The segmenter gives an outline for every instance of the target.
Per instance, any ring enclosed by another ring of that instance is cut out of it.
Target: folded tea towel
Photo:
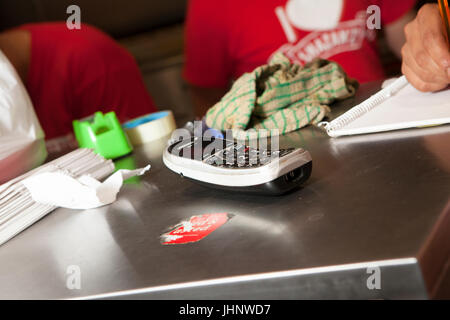
[[[206,123],[209,127],[223,131],[232,130],[234,139],[252,139],[271,135],[284,134],[301,128],[309,124],[317,124],[330,112],[329,105],[337,100],[345,99],[354,95],[358,86],[358,81],[349,78],[343,70],[337,63],[321,59],[317,59],[303,66],[293,64],[281,53],[277,53],[271,60],[269,64],[258,67],[252,73],[246,73],[236,80],[231,89],[222,99],[207,112]]]

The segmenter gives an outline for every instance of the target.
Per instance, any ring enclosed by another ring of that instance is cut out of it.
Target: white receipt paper
[[[147,167],[135,170],[119,170],[113,174],[102,183],[96,179],[88,175],[83,175],[77,178],[73,177],[62,170],[54,172],[46,172],[29,177],[22,182],[30,193],[34,201],[41,204],[73,209],[91,209],[96,208],[110,204],[116,201],[118,192],[120,191],[124,181],[132,177],[141,176],[149,170],[151,166],[149,164]]]

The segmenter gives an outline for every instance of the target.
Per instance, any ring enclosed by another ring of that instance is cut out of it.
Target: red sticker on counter
[[[174,227],[168,232],[161,236],[161,242],[163,245],[184,244],[200,241],[214,231],[226,223],[232,216],[226,213],[216,213],[212,214],[207,214],[191,217],[188,221],[184,221]]]

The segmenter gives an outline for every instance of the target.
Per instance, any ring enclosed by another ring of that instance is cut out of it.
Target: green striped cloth
[[[251,73],[246,73],[236,80],[231,89],[222,99],[207,112],[206,123],[209,127],[221,130],[232,130],[234,139],[251,139],[271,135],[284,134],[301,128],[309,124],[318,124],[330,111],[328,105],[337,100],[341,100],[353,96],[359,84],[354,80],[349,78],[340,66],[336,63],[321,59],[317,59],[304,66],[293,64],[281,53],[277,53],[268,65],[264,65],[257,68]]]

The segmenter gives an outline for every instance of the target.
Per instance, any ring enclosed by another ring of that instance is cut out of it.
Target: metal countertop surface
[[[238,299],[367,298],[371,299],[420,298],[432,297],[449,259],[450,245],[450,125],[438,127],[415,129],[333,139],[317,128],[309,127],[282,137],[280,145],[302,147],[310,151],[313,159],[313,174],[303,188],[284,196],[277,197],[240,194],[209,189],[182,179],[164,166],[161,159],[164,141],[160,141],[137,148],[133,154],[122,161],[132,166],[141,167],[151,163],[152,170],[137,183],[126,184],[114,204],[94,210],[81,211],[58,209],[11,240],[0,248],[0,299],[127,298]],[[163,247],[159,237],[170,227],[196,214],[230,212],[235,216],[223,226],[198,243]],[[370,84],[362,87],[356,97],[333,107],[333,114],[338,115],[376,91],[380,84]],[[81,272],[81,290],[71,290],[67,288],[69,266],[77,266]],[[381,289],[370,290],[366,285],[374,267],[378,267],[381,275]]]

